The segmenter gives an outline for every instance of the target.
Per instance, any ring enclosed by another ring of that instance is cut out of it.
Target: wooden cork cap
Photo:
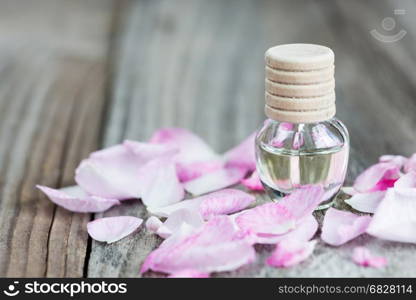
[[[279,121],[297,123],[304,123],[319,122],[332,118],[335,114],[335,103],[334,54],[330,48],[321,45],[305,44],[289,44],[272,47],[265,52],[266,69],[265,92],[266,103],[265,112],[268,117]]]
[[[308,71],[293,71],[274,69],[266,65],[265,72],[266,74],[266,78],[273,82],[285,83],[292,84],[310,84],[332,80],[334,77],[334,65],[326,68]]]
[[[293,98],[277,96],[271,94],[266,91],[265,94],[266,105],[277,109],[297,111],[298,110],[315,110],[327,108],[333,105],[335,101],[335,93],[333,92],[329,94],[321,96],[316,97],[304,98]]]
[[[329,94],[333,92],[335,87],[335,83],[334,79],[328,81],[311,84],[292,84],[273,82],[266,78],[265,83],[265,87],[267,92],[273,95],[285,97],[296,98],[306,98],[323,96]]]
[[[324,46],[312,44],[286,44],[284,45],[279,45],[268,49],[265,54],[265,60],[267,65],[274,69],[294,71],[305,71],[316,70],[334,66],[334,52],[329,48]]]

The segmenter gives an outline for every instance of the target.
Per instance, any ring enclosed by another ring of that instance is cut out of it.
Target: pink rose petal
[[[203,218],[207,220],[214,216],[234,213],[238,211],[242,210],[246,208],[250,205],[255,202],[255,197],[244,192],[239,190],[233,189],[225,189],[201,197],[202,199],[201,203],[199,207],[199,211]]]
[[[383,162],[392,163],[396,164],[400,168],[404,166],[408,160],[406,157],[398,155],[384,155],[379,158],[379,162]]]
[[[333,208],[329,208],[324,218],[321,237],[323,241],[330,245],[334,246],[338,246],[343,244],[357,237],[365,232],[371,220],[371,216],[359,216],[349,212],[343,211],[338,210]]]
[[[298,189],[293,192],[289,195],[283,198],[279,201],[279,205],[285,207],[288,211],[294,218],[299,219],[310,215],[318,207],[321,202],[325,200],[325,192],[321,185],[310,185]]]
[[[343,193],[353,196],[351,195],[357,194],[357,192],[353,187],[349,187],[349,186],[347,187],[342,187],[341,190]]]
[[[199,213],[199,208],[203,197],[210,195],[211,194],[209,194],[195,198],[187,200],[184,200],[174,204],[166,206],[160,207],[147,207],[147,210],[152,214],[159,217],[168,217],[173,213],[178,210],[183,209],[185,209]]]
[[[280,268],[285,268],[290,267],[296,265],[305,260],[311,255],[316,245],[316,241],[301,241],[293,239],[284,239],[276,245],[276,249],[274,250],[272,254],[265,262],[270,266]]]
[[[414,153],[405,163],[404,168],[404,170],[407,174],[407,172],[414,171],[416,172],[416,153]]]
[[[207,273],[233,270],[254,261],[255,257],[255,252],[253,248],[235,228],[230,218],[226,216],[218,216],[211,219],[201,228],[196,232],[190,234],[179,231],[163,242],[160,247],[148,255],[141,269],[142,273],[150,269],[155,271],[173,274],[191,269],[201,273]]]
[[[256,133],[253,133],[248,137],[241,143],[224,154],[226,162],[226,166],[239,168],[244,169],[247,171],[253,171],[256,169],[255,152],[255,137]]]
[[[264,188],[262,184],[259,176],[257,172],[255,170],[250,177],[245,179],[241,180],[241,184],[243,185],[250,190],[255,191],[264,191]]]
[[[177,171],[178,177],[181,182],[186,182],[197,178],[203,175],[219,170],[223,168],[224,164],[223,160],[219,159],[218,160],[214,160],[199,162],[194,162],[186,164],[182,163],[177,163]]]
[[[199,214],[189,210],[184,209],[180,209],[171,214],[168,219],[164,222],[162,226],[159,227],[156,233],[163,238],[167,238],[179,230],[183,224],[188,225],[193,228],[200,228],[204,223],[203,219]]]
[[[155,132],[150,139],[150,143],[162,144],[179,149],[179,153],[177,154],[176,161],[182,163],[186,163],[201,162],[210,161],[219,157],[202,139],[194,134],[188,130],[180,128],[164,128],[166,129],[161,129]]]
[[[75,212],[95,212],[93,213],[107,211],[112,206],[120,204],[119,200],[113,199],[108,199],[95,196],[90,196],[78,186],[73,186],[60,189],[54,189],[44,186],[37,185],[36,187],[48,196],[49,199],[57,205],[62,207],[70,211]]]
[[[153,135],[150,140],[151,143],[162,144],[169,147],[178,149],[179,151],[175,158],[179,180],[182,182],[186,182],[222,168],[224,165],[222,158],[211,149],[202,139],[186,129],[176,128],[166,128],[156,131]]]
[[[92,153],[88,159],[83,160],[77,169],[75,179],[78,184],[87,192],[92,195],[108,198],[121,200],[140,197],[140,188],[137,175],[139,170],[146,161],[147,156],[143,157],[133,152],[130,148],[123,145],[117,145],[112,147]]]
[[[189,269],[191,270],[185,270],[174,273],[168,276],[168,278],[208,278],[210,277],[209,273],[203,273],[195,270]]]
[[[149,207],[163,207],[178,202],[184,198],[184,190],[177,177],[175,165],[172,156],[166,156],[161,158],[153,159],[141,168],[137,175],[138,180],[136,184],[140,185],[142,202]]]
[[[381,202],[384,198],[386,193],[386,191],[375,191],[377,192],[361,193],[357,193],[350,198],[345,200],[345,202],[353,208],[357,210],[357,211],[369,213],[374,213]]]
[[[325,191],[322,197],[322,199],[321,203],[327,201],[334,198],[339,191],[341,186],[341,183],[336,183],[338,184],[335,184],[326,190]]]
[[[237,183],[244,177],[246,173],[245,169],[229,167],[227,168],[223,168],[219,170],[201,176],[196,179],[184,183],[185,190],[194,195],[200,195],[222,189]]]
[[[258,236],[280,235],[286,233],[295,228],[296,220],[287,208],[277,203],[268,203],[261,205],[243,212],[236,218],[236,224],[244,231],[256,234]]]
[[[372,166],[367,169],[356,178],[354,185],[354,189],[360,192],[368,192],[384,190],[388,188],[393,186],[395,181],[400,177],[400,166],[393,162],[382,162],[376,164]]]
[[[412,243],[416,243],[416,189],[398,189],[394,188],[388,190],[384,199],[380,204],[377,209],[367,230],[367,233],[371,235],[382,239],[401,242]]]
[[[299,241],[307,241],[313,238],[319,227],[318,223],[313,215],[309,215],[309,216],[302,218],[297,224],[295,229],[285,234],[285,239],[295,239]]]
[[[415,189],[416,187],[416,171],[409,171],[408,173],[402,176],[395,182],[394,187],[396,190],[401,189]]]
[[[387,265],[387,259],[383,257],[379,256],[375,256],[371,254],[371,253],[367,248],[363,247],[356,247],[355,249],[354,247],[352,258],[354,262],[358,265],[366,267],[381,268]]]
[[[156,233],[158,230],[163,224],[163,222],[158,218],[154,216],[150,216],[146,221],[145,225],[147,230],[153,233]]]
[[[273,235],[261,236],[253,235],[249,237],[253,244],[275,244],[285,239],[292,239],[300,241],[306,241],[310,240],[314,236],[318,229],[318,223],[314,217],[311,215],[304,218],[298,223],[294,229],[284,234],[280,235]]]
[[[118,217],[113,217],[103,218],[92,221],[87,224],[87,229],[90,236],[95,240],[102,242],[112,243],[117,241],[125,237],[133,232],[142,224],[143,220],[139,218],[127,216],[120,216]]]
[[[122,145],[136,155],[137,160],[139,160],[139,167],[150,161],[154,159],[166,156],[171,156],[177,154],[179,151],[179,149],[169,145],[156,144],[139,142],[130,140],[125,140]]]
[[[234,189],[224,189],[219,191],[214,192],[189,200],[185,200],[169,206],[157,208],[149,208],[149,211],[153,214],[162,217],[168,217],[177,210],[186,209],[202,215],[206,220],[215,215],[231,214],[238,211],[244,209],[255,201],[254,197],[242,191]]]

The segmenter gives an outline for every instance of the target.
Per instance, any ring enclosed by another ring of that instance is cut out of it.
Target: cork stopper
[[[278,121],[296,123],[306,123],[319,122],[332,118],[335,114],[335,99],[334,60],[334,52],[329,48],[324,46],[309,44],[287,44],[273,47],[267,50],[265,54],[266,67],[265,72],[266,77],[265,82],[265,97],[266,101],[265,110],[267,117]]]

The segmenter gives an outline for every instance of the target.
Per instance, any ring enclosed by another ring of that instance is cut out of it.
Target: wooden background
[[[219,152],[229,149],[257,128],[263,119],[263,54],[267,48],[276,44],[295,42],[309,42],[331,46],[336,54],[336,67],[338,117],[346,123],[351,134],[352,152],[348,181],[383,154],[410,154],[416,151],[416,97],[415,1],[352,0],[346,1],[188,0],[149,0],[145,1],[79,0],[0,0],[0,276],[97,277],[135,277],[145,256],[160,243],[160,239],[143,231],[108,246],[90,240],[86,232],[86,222],[103,215],[74,214],[55,206],[34,188],[35,184],[59,187],[73,184],[73,173],[80,160],[93,150],[120,142],[125,138],[146,140],[155,129],[166,126],[178,126],[188,128],[200,135]],[[222,273],[215,276],[245,276],[266,277],[299,276],[312,277],[327,276],[416,276],[416,246],[386,242],[363,236],[339,249],[319,244],[311,259],[297,267],[285,270],[264,267],[264,260],[273,248],[258,246],[258,261],[233,273]],[[352,247],[364,244],[389,259],[389,266],[381,270],[359,268],[350,261]],[[403,29],[408,32],[403,39],[394,43],[383,43],[373,38],[368,31],[375,29],[387,34],[381,27],[381,21],[388,16],[394,17],[397,23],[393,33]],[[108,211],[104,215],[131,215],[146,218],[147,214],[139,201],[132,201]],[[393,16],[393,9],[406,9],[405,16]]]

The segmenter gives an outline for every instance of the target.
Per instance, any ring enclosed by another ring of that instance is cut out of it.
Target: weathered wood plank
[[[412,70],[415,66],[414,49],[414,33],[410,29],[415,27],[415,20],[409,16],[394,16],[393,12],[394,8],[403,8],[410,12],[414,10],[415,6],[414,2],[408,1],[395,2],[397,6],[392,5],[391,1],[352,1],[348,4],[338,1],[332,5],[322,5],[321,7],[328,29],[332,29],[330,42],[336,52],[338,65],[336,73],[339,98],[339,114],[346,122],[351,132],[352,143],[359,155],[370,161],[375,161],[380,154],[390,153],[408,155],[414,152],[416,148],[416,141],[411,129],[415,124],[414,112],[416,108],[414,99],[415,91],[415,79]],[[408,33],[403,39],[394,43],[383,43],[372,37],[370,33],[373,28],[384,34],[393,34],[402,29],[408,29]],[[381,22],[386,17],[395,17],[397,24],[393,33],[388,33],[381,28]]]
[[[415,110],[413,99],[415,88],[412,70],[415,66],[414,53],[414,33],[407,35],[405,43],[382,49],[369,34],[367,26],[381,21],[380,12],[390,13],[392,2],[374,1],[304,1],[131,1],[127,3],[113,61],[115,73],[108,119],[105,131],[103,146],[115,144],[126,138],[146,140],[155,129],[164,126],[179,126],[189,128],[201,136],[219,152],[226,150],[258,127],[263,117],[263,52],[271,45],[294,42],[309,42],[329,45],[336,51],[338,114],[350,129],[352,149],[349,182],[366,166],[375,161],[379,155],[386,153],[409,154],[416,149],[414,135],[410,129],[415,121],[413,117]],[[344,247],[335,249],[319,243],[312,259],[300,266],[286,270],[278,270],[266,267],[263,262],[273,248],[258,247],[259,258],[256,262],[235,272],[218,274],[218,276],[245,276],[274,277],[303,276],[308,277],[331,276],[413,276],[415,268],[408,268],[415,247],[398,243],[389,243],[363,236]],[[135,277],[144,258],[161,240],[143,231],[111,245],[93,242],[87,276],[96,277],[109,276]],[[352,247],[364,244],[389,258],[391,264],[385,270],[370,270],[356,267],[349,259]],[[143,217],[148,216],[139,201],[132,202],[95,216],[129,215]],[[402,26],[414,26],[414,22],[406,18]],[[407,0],[408,11],[416,6]],[[390,110],[392,99],[398,104]],[[401,52],[400,61],[394,56]],[[340,200],[337,206],[344,206]]]
[[[100,130],[101,120],[104,104],[104,95],[106,75],[105,66],[101,63],[94,65],[83,62],[79,65],[71,62],[73,68],[77,70],[74,74],[78,75],[84,74],[78,78],[81,80],[74,90],[76,94],[69,93],[77,99],[72,112],[70,130],[66,136],[65,147],[65,159],[63,168],[61,172],[61,180],[60,185],[65,186],[73,184],[74,171],[82,157],[86,157],[97,144]],[[49,242],[47,266],[47,277],[79,277],[83,276],[88,235],[86,231],[86,224],[90,219],[90,214],[74,214],[57,206],[55,213],[49,236]],[[64,79],[67,83],[68,78]],[[83,69],[87,66],[87,70]]]
[[[115,75],[103,145],[115,144],[124,138],[145,139],[157,128],[163,126],[187,127],[198,133],[220,152],[232,146],[258,126],[262,118],[263,92],[263,51],[273,44],[300,41],[328,44],[335,49],[337,56],[338,112],[350,129],[353,149],[349,180],[381,154],[388,153],[407,154],[414,152],[416,142],[411,128],[415,125],[414,38],[414,21],[407,16],[395,21],[409,33],[401,42],[389,45],[374,40],[368,33],[396,8],[404,8],[410,13],[415,5],[409,1],[401,2],[401,7],[390,1],[357,1],[329,3],[322,1],[275,2],[269,1],[147,1],[135,2],[125,2],[121,35],[115,39],[113,63]],[[0,115],[0,188],[2,200],[0,206],[0,274],[11,276],[82,276],[87,238],[84,225],[89,219],[88,215],[72,214],[56,207],[32,189],[36,183],[58,186],[72,184],[72,173],[81,158],[96,147],[104,101],[105,56],[110,20],[110,1],[69,2],[44,1],[25,3],[25,9],[21,9],[23,1],[2,1],[0,28]],[[336,251],[319,243],[314,259],[298,268],[283,271],[263,267],[263,260],[272,249],[259,246],[259,258],[256,263],[235,272],[217,276],[401,276],[414,275],[408,261],[415,249],[408,245],[378,241],[365,236]],[[159,243],[160,239],[143,232],[110,246],[93,242],[88,274],[92,276],[137,276],[138,269],[145,256]],[[366,244],[391,260],[390,266],[384,271],[359,269],[349,262],[349,253],[354,245]],[[147,216],[140,202],[132,201],[105,214]],[[24,15],[25,23],[17,21],[16,14]]]
[[[80,160],[97,147],[100,134],[100,126],[105,99],[106,57],[112,14],[112,1],[55,1],[44,0],[40,1],[0,1],[0,67],[2,78],[0,89],[1,124],[0,145],[0,276],[27,277],[57,276],[78,277],[83,276],[88,237],[85,230],[85,223],[90,219],[90,215],[72,214],[58,208],[33,187],[37,184],[60,186],[73,184],[73,171]]]

